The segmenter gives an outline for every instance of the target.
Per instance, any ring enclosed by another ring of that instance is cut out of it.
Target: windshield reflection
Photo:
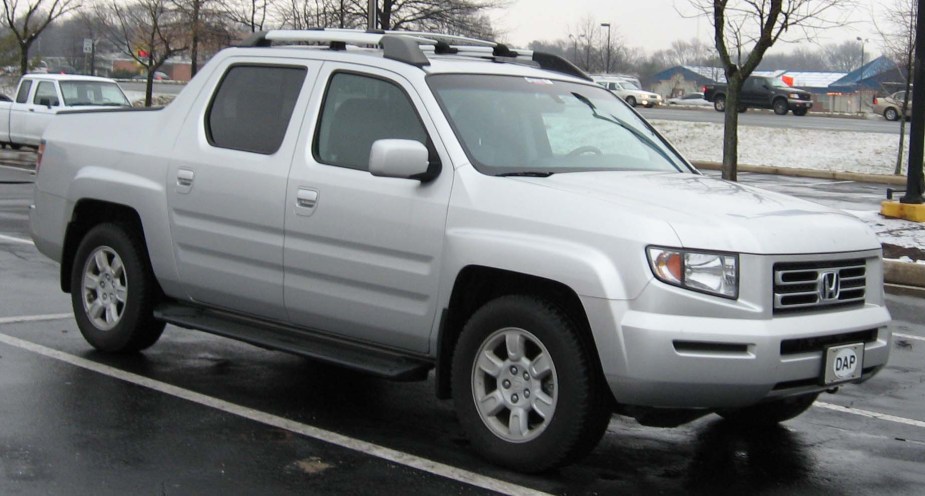
[[[682,158],[641,118],[612,93],[590,83],[586,85],[546,79],[510,76],[444,74],[429,76],[428,81],[450,121],[472,164],[482,173],[494,175],[524,175],[543,177],[555,173],[597,171],[691,171]]]

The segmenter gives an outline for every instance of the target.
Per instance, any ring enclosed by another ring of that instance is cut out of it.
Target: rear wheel
[[[884,112],[884,118],[889,121],[897,121],[899,118],[899,114],[897,110],[893,108],[887,108]]]
[[[770,426],[797,417],[811,407],[819,393],[814,393],[771,401],[739,409],[720,410],[716,412],[727,421],[737,425],[750,426]]]
[[[725,106],[726,100],[724,95],[719,95],[715,97],[714,104],[714,109],[718,112],[725,112]]]
[[[92,228],[81,241],[76,253],[71,276],[71,299],[76,321],[83,336],[93,347],[103,351],[129,352],[143,349],[155,344],[166,325],[153,317],[154,306],[160,294],[142,240],[125,224],[105,223]]]
[[[569,463],[593,449],[605,431],[611,416],[600,375],[592,361],[597,359],[581,342],[576,325],[566,314],[544,299],[512,294],[495,299],[476,311],[464,328],[454,352],[452,368],[452,391],[458,417],[475,450],[486,459],[515,470],[526,472],[540,472]]]
[[[628,96],[626,99],[627,104],[631,106],[631,107],[635,107],[637,106],[637,102],[634,96]]]
[[[787,101],[781,98],[774,101],[772,106],[775,114],[780,115],[786,115],[789,109]]]
[[[747,111],[748,107],[743,105],[740,105],[737,109],[738,113],[744,113]]]

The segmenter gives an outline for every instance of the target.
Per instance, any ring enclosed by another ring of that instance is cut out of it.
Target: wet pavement
[[[27,184],[4,183],[3,177],[18,173],[0,168],[0,494],[113,495],[136,494],[479,494],[493,491],[514,494],[882,494],[919,495],[925,488],[925,300],[888,295],[895,333],[890,365],[872,381],[821,396],[814,409],[778,428],[761,431],[735,430],[713,414],[675,429],[648,428],[624,417],[614,417],[601,444],[580,463],[548,474],[527,477],[485,464],[468,449],[450,403],[434,399],[434,382],[393,383],[169,325],[160,341],[144,353],[116,356],[95,352],[85,343],[70,316],[70,299],[58,289],[57,265],[36,252],[27,239],[27,214],[32,188]],[[836,197],[843,186],[833,184],[820,189]],[[798,182],[787,187],[805,191],[809,186]],[[855,193],[874,195],[860,186]]]

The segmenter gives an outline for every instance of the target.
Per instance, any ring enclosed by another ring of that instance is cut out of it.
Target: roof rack
[[[569,61],[557,55],[526,50],[513,50],[502,43],[452,35],[405,31],[364,31],[344,29],[315,28],[304,30],[278,30],[258,32],[235,46],[242,47],[269,47],[275,42],[306,43],[326,43],[334,50],[344,50],[347,44],[362,46],[382,46],[384,57],[419,67],[430,65],[430,61],[422,49],[422,45],[439,55],[458,54],[490,59],[497,62],[509,62],[520,63],[525,60],[529,60],[543,69],[555,71],[591,81],[591,77]]]

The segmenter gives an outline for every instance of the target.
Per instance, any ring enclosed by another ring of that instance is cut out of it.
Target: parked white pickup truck
[[[881,248],[874,234],[857,218],[821,205],[704,176],[620,98],[560,57],[438,35],[341,31],[271,31],[216,55],[166,109],[152,111],[103,111],[61,114],[48,128],[41,152],[30,224],[37,249],[61,264],[61,286],[70,293],[78,327],[91,346],[110,352],[138,351],[156,343],[168,322],[401,380],[433,378],[439,398],[451,397],[473,448],[491,461],[533,473],[569,463],[596,446],[615,411],[650,425],[676,425],[716,411],[729,422],[765,425],[788,420],[809,409],[819,394],[868,380],[886,365],[892,340],[883,296]]]
[[[13,102],[0,101],[0,144],[9,145],[16,149],[23,145],[38,146],[45,129],[54,115],[66,110],[78,108],[83,109],[129,107],[130,103],[117,83],[110,79],[88,76],[40,74],[28,74],[21,79]]]

